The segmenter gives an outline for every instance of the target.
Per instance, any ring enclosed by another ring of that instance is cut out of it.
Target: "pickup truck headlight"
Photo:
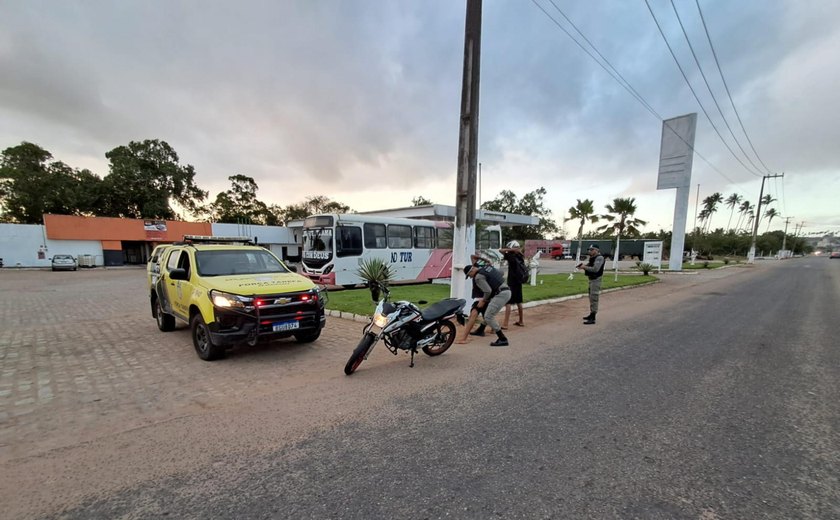
[[[210,295],[212,303],[217,307],[223,308],[240,309],[244,309],[252,304],[251,298],[236,295],[215,290],[211,290]]]

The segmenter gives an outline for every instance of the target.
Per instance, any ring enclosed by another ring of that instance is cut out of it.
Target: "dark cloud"
[[[270,1],[35,2],[5,2],[0,28],[0,147],[26,140],[40,143],[59,159],[106,174],[105,152],[130,140],[161,138],[173,145],[185,163],[196,165],[199,183],[213,193],[228,188],[227,176],[240,173],[256,178],[265,201],[283,204],[298,202],[306,195],[325,194],[359,209],[408,204],[416,194],[451,204],[454,194],[464,36],[465,3],[446,0],[415,2]],[[616,196],[638,196],[641,212],[657,213],[655,221],[669,223],[674,194],[654,191],[662,123],[578,47],[531,1],[484,2],[480,130],[484,199],[508,188],[513,177],[520,195],[543,184],[558,218],[578,198],[594,198],[599,207]],[[720,0],[700,3],[737,108],[759,153],[773,171],[786,171],[786,212],[810,212],[801,195],[815,177],[840,190],[835,144],[840,136],[833,119],[839,108],[836,94],[840,4],[829,0],[811,2],[750,0],[730,2]],[[718,138],[679,73],[644,3],[619,1],[580,2],[537,0],[538,4],[573,33],[553,4],[558,5],[661,117],[699,112],[697,149],[714,167],[695,157],[694,181],[710,191],[757,191],[760,180],[737,163]],[[702,102],[732,148],[739,153],[702,83],[668,1],[650,2]],[[723,90],[694,2],[679,2],[680,14],[723,110],[744,147],[748,148]]]

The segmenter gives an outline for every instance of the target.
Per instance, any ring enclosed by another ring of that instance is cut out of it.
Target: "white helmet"
[[[508,242],[506,247],[510,249],[516,249],[520,248],[520,245],[518,241],[514,240],[513,240],[509,242]]]

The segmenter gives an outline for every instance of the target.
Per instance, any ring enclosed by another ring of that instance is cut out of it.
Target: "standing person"
[[[599,298],[603,273],[605,264],[604,258],[601,254],[598,246],[592,243],[588,249],[588,261],[585,266],[582,261],[575,268],[583,270],[585,274],[589,279],[589,288],[590,314],[584,317],[584,324],[595,324],[596,316],[598,309]]]
[[[511,297],[509,301],[505,306],[505,313],[502,325],[502,330],[507,330],[511,312],[511,305],[515,304],[517,307],[519,319],[513,324],[517,326],[524,326],[523,292],[522,294],[524,280],[520,277],[521,270],[525,264],[524,256],[517,241],[513,240],[508,243],[506,247],[498,250],[503,256],[508,265],[507,283],[511,290]]]
[[[482,296],[476,305],[478,311],[484,310],[484,321],[497,336],[497,340],[490,343],[491,346],[509,346],[508,340],[496,319],[498,313],[510,298],[510,288],[505,284],[503,272],[491,266],[478,267],[471,264],[464,267],[464,273],[467,278],[473,278],[473,282],[482,292]]]

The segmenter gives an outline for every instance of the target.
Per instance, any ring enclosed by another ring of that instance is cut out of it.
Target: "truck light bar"
[[[202,243],[209,244],[213,243],[218,244],[231,244],[235,243],[242,244],[255,244],[254,240],[250,237],[244,236],[215,236],[193,235],[184,235],[183,240],[186,243]]]

